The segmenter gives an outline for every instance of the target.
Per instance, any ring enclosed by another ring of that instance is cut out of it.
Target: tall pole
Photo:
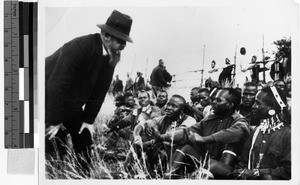
[[[264,36],[262,33],[262,40],[263,44],[262,51],[262,55],[263,59],[262,57],[263,64],[263,68],[265,69],[265,63],[266,65],[265,60],[265,56],[264,52],[265,54],[264,49]],[[265,71],[264,69],[263,71],[263,83],[266,83],[265,76]]]
[[[233,65],[234,68],[232,76],[232,87],[236,86],[235,85],[235,81],[236,71],[236,63],[237,49],[237,43],[235,48],[234,63],[234,67]]]
[[[147,57],[145,71],[145,75],[146,85],[148,81],[147,78],[147,73],[148,61],[148,57]]]
[[[202,89],[203,82],[204,68],[205,54],[205,46],[204,44],[203,53],[203,63],[201,73],[201,81],[200,86]]]

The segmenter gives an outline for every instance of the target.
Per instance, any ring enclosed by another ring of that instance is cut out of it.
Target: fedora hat
[[[114,10],[111,14],[109,18],[107,20],[105,24],[97,24],[98,27],[105,32],[119,39],[133,43],[131,42],[133,42],[129,35],[131,28],[132,23],[132,19],[131,17],[116,10]]]

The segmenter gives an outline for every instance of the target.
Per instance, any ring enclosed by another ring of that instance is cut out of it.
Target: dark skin
[[[184,103],[181,99],[176,97],[172,97],[168,102],[165,109],[166,113],[166,117],[172,120],[173,121],[178,120],[180,115],[183,111]],[[133,144],[142,145],[142,141],[140,136],[141,132],[142,134],[143,128],[141,125],[137,125],[134,130],[134,131],[133,135],[135,139]],[[149,129],[148,129],[145,131],[149,134],[147,135],[151,135],[155,138],[157,138],[161,136],[158,130],[153,128]]]
[[[215,114],[220,116],[221,117],[227,117],[233,113],[234,111],[233,107],[233,103],[229,102],[230,96],[227,90],[222,90],[218,92],[212,104],[212,106],[215,112]],[[190,131],[189,136],[189,141],[196,144],[201,144],[205,143],[209,144],[215,142],[215,141],[212,135],[206,136],[201,136],[198,134]]]

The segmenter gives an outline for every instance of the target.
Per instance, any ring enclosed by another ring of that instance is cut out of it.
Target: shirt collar
[[[108,54],[105,48],[104,49],[104,45],[103,44],[102,50],[103,56],[108,56]]]
[[[149,104],[148,106],[144,107],[142,107],[142,112],[144,112],[148,114],[150,114],[152,109],[151,110],[151,105]]]

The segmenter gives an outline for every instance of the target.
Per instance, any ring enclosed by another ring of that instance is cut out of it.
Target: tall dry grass
[[[91,151],[89,170],[85,170],[80,164],[80,160],[87,161],[81,156],[77,157],[72,148],[72,145],[70,137],[67,147],[67,153],[62,160],[58,155],[46,160],[45,166],[46,166],[46,179],[161,179],[164,177],[159,172],[163,171],[163,167],[162,160],[159,160],[159,165],[154,171],[157,176],[150,175],[146,164],[147,157],[145,152],[142,152],[142,156],[139,160],[132,145],[127,141],[122,141],[128,143],[128,151],[124,151],[127,153],[131,150],[134,159],[131,167],[135,174],[128,173],[125,169],[124,160],[119,160],[114,152],[112,154],[115,158],[107,159],[104,151],[104,147],[110,136],[104,134],[104,130],[105,130],[109,121],[113,114],[114,109],[113,96],[107,95],[100,112],[95,120],[94,124],[96,132],[93,139],[94,143]],[[194,163],[200,164],[197,169],[193,174],[186,174],[185,179],[207,179],[211,177],[209,171],[202,167],[206,165],[198,161]],[[170,163],[166,166],[168,171],[173,168]]]

